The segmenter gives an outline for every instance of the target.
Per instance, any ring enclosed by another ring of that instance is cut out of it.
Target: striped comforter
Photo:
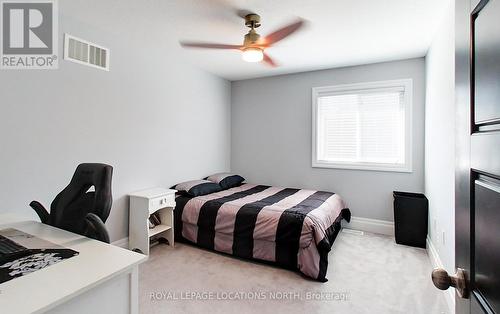
[[[188,241],[204,248],[226,253],[245,258],[267,261],[289,269],[298,270],[307,276],[323,282],[327,280],[328,253],[339,230],[341,219],[350,220],[350,213],[344,201],[335,193],[289,188],[275,187],[262,185],[244,184],[240,186],[219,192],[197,197],[178,196],[175,212],[175,224],[176,240]]]

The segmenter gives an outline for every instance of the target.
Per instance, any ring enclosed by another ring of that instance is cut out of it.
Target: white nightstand
[[[175,194],[176,190],[161,188],[154,188],[136,192],[130,194],[129,232],[129,249],[134,250],[140,250],[144,255],[149,255],[150,241],[150,237],[157,236],[166,238],[171,246],[174,247],[174,216],[173,211],[175,207]],[[150,215],[156,212],[159,213],[161,224],[156,226],[151,230],[148,221]]]

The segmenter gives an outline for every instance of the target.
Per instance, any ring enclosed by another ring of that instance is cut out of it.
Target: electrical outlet
[[[446,242],[445,241],[445,231],[442,231],[442,244],[444,247]]]

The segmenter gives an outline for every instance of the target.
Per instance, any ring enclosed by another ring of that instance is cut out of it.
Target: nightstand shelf
[[[174,247],[174,216],[173,212],[175,207],[175,190],[160,188],[155,188],[132,193],[130,195],[129,233],[129,249],[142,252],[143,254],[148,255],[150,246],[151,238],[162,238],[167,239],[170,246]],[[149,218],[153,213],[157,213],[161,224],[157,225],[153,228],[149,228]]]
[[[156,226],[153,228],[148,229],[149,237],[151,237],[158,234],[166,231],[171,229],[173,227],[166,225],[161,224]]]

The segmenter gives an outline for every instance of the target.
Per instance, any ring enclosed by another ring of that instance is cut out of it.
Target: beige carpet
[[[448,313],[443,293],[434,288],[430,279],[431,266],[425,250],[395,244],[393,238],[367,233],[360,235],[340,232],[329,258],[330,264],[326,284],[308,280],[297,273],[258,263],[246,261],[196,248],[189,245],[177,244],[175,248],[164,245],[153,246],[149,260],[140,266],[140,313],[234,313],[238,314],[249,313],[413,313],[431,314]]]

